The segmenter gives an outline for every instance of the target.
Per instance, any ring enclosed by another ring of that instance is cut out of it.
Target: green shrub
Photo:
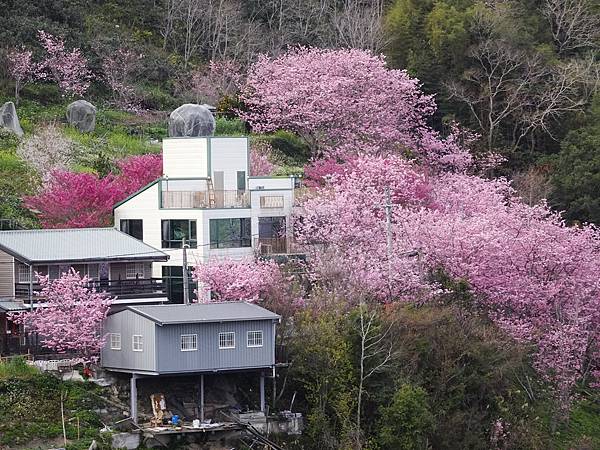
[[[429,433],[433,427],[433,416],[430,410],[429,402],[427,394],[422,388],[408,384],[403,384],[394,394],[391,404],[382,408],[381,415],[381,424],[378,437],[379,444],[383,450],[409,450],[426,448]]]
[[[276,162],[281,165],[302,166],[310,159],[311,153],[309,145],[301,138],[297,135],[287,131],[280,130],[264,137],[270,143],[274,150]]]
[[[247,134],[244,123],[239,119],[235,118],[233,119],[229,119],[225,117],[217,117],[216,122],[216,128],[215,135],[220,136],[243,136]]]

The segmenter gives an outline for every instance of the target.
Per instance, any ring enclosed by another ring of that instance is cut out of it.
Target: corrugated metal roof
[[[278,320],[280,316],[268,310],[257,305],[245,302],[214,302],[216,303],[194,304],[187,305],[179,304],[163,305],[131,306],[127,308],[161,325],[166,324],[193,323],[202,322],[217,322],[251,320]]]
[[[45,263],[66,261],[71,262],[80,262],[104,260],[155,260],[166,261],[169,257],[164,253],[114,228],[82,228],[78,229],[53,229],[0,231],[0,250],[10,254],[20,261],[27,263]]]
[[[29,308],[30,307],[26,306],[21,302],[10,300],[0,300],[0,310],[5,311],[3,312],[23,311]]]

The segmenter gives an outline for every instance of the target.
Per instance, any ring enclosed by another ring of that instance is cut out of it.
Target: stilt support
[[[265,375],[263,371],[261,371],[260,376],[260,410],[265,413]]]
[[[203,422],[205,418],[204,415],[204,374],[200,374],[200,403],[199,407],[200,411],[199,410],[200,418],[201,422]]]
[[[130,384],[130,416],[135,424],[139,423],[138,422],[137,398],[137,383],[138,375],[134,372],[131,377]]]

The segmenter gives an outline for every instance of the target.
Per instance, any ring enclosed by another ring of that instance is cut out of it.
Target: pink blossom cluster
[[[132,112],[140,112],[141,108],[137,93],[133,84],[133,79],[138,68],[143,55],[126,48],[119,48],[114,52],[105,58],[102,63],[102,67],[104,74],[104,80],[113,92],[116,105],[124,110]]]
[[[422,301],[436,297],[442,288],[432,281],[431,273],[441,269],[451,277],[467,281],[471,287],[476,303],[487,311],[492,319],[513,338],[534,345],[534,366],[553,387],[561,410],[568,410],[575,385],[587,373],[598,373],[600,366],[600,282],[597,275],[600,271],[599,233],[594,227],[567,227],[561,217],[544,206],[531,207],[521,202],[506,180],[485,180],[479,177],[445,172],[434,174],[397,156],[375,157],[360,156],[345,170],[340,170],[333,180],[316,189],[315,194],[305,200],[299,213],[298,239],[306,244],[313,278],[329,288],[347,293],[350,299],[360,295],[383,301],[399,300]],[[386,188],[390,190],[393,205],[391,254],[388,258],[386,219],[384,210]]]
[[[36,72],[38,78],[44,80],[50,79],[56,82],[62,92],[68,94],[83,95],[89,88],[92,78],[92,73],[87,64],[87,61],[79,48],[74,48],[69,51],[66,50],[64,41],[61,37],[56,37],[42,30],[38,31],[38,38],[42,46],[46,50],[46,55],[42,61],[37,65]]]
[[[273,149],[268,141],[254,139],[250,145],[250,176],[266,176],[271,175],[277,166],[270,161]]]
[[[279,267],[273,260],[266,261],[250,259],[244,260],[220,259],[197,265],[193,272],[193,279],[201,284],[201,288],[206,292],[210,292],[213,300],[220,301],[244,301],[255,302],[281,292],[285,284],[285,280]]]
[[[38,275],[38,280],[41,286],[42,290],[34,294],[44,302],[44,307],[38,307],[33,310],[13,315],[12,319],[25,325],[26,329],[30,332],[38,333],[44,346],[60,353],[69,352],[75,352],[85,360],[89,361],[96,357],[104,345],[105,338],[102,334],[102,325],[113,299],[88,287],[89,280],[87,276],[82,277],[74,269],[70,269],[68,273],[63,273],[61,277],[55,280],[49,281],[48,277]]]
[[[117,162],[118,172],[109,174],[101,178],[94,174],[88,173],[77,173],[64,170],[55,170],[51,172],[45,181],[40,192],[35,195],[24,198],[25,205],[37,215],[43,227],[48,228],[74,228],[108,226],[112,223],[112,209],[115,204],[144,186],[160,177],[162,173],[162,158],[160,154],[151,154],[130,157]]]
[[[383,56],[377,56],[365,50],[353,49],[327,50],[312,48],[297,48],[274,58],[262,56],[250,68],[240,96],[246,108],[239,112],[242,118],[248,121],[256,132],[269,132],[284,128],[297,133],[310,143],[317,157],[328,156],[343,159],[360,152],[375,155],[390,153],[407,154],[436,168],[464,170],[472,164],[471,155],[458,142],[463,135],[454,129],[447,138],[443,138],[427,124],[437,109],[432,96],[423,94],[418,81],[402,70],[389,69]]]

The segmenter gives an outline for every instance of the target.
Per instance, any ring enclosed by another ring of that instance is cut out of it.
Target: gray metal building
[[[101,354],[101,365],[108,370],[131,373],[132,415],[137,417],[135,399],[137,394],[136,379],[142,376],[151,376],[185,374],[200,374],[203,389],[203,374],[228,371],[260,370],[261,409],[264,410],[264,370],[275,370],[275,328],[280,316],[257,305],[244,302],[224,302],[204,304],[176,304],[132,306],[109,315],[103,328],[108,338]]]

